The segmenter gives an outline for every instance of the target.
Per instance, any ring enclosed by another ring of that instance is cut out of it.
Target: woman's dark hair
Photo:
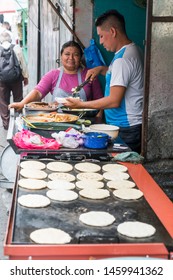
[[[82,49],[78,43],[74,41],[69,41],[65,43],[64,43],[62,47],[60,52],[61,54],[62,56],[62,54],[67,47],[76,47],[79,51],[82,58],[83,53]]]
[[[106,25],[104,26],[108,25],[109,27],[112,26],[118,28],[123,32],[126,33],[125,24],[125,20],[123,15],[118,12],[118,11],[114,9],[115,10],[109,10],[104,13],[101,15],[96,19],[95,24],[96,27]]]

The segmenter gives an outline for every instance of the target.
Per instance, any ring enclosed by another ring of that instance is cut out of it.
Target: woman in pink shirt
[[[43,99],[49,92],[52,94],[52,101],[54,102],[56,97],[68,97],[72,96],[72,88],[74,88],[80,84],[85,81],[86,74],[88,69],[83,66],[81,62],[83,52],[78,43],[74,41],[69,41],[62,46],[61,53],[61,62],[62,66],[60,68],[52,70],[45,74],[37,85],[21,102],[13,103],[9,105],[10,108],[14,108],[18,111],[22,109],[25,104],[35,101],[39,101]],[[94,100],[103,97],[102,90],[98,79],[97,77],[94,81],[87,83],[79,93],[81,99],[85,101]]]

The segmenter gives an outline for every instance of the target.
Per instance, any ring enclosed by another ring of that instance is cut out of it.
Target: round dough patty
[[[87,225],[94,226],[100,226],[100,227],[104,226],[108,226],[112,224],[115,220],[115,217],[112,215],[106,212],[102,211],[89,211],[91,212],[84,213],[79,216],[79,220],[83,223]]]
[[[70,242],[72,238],[71,237],[69,234],[59,229],[53,228],[45,228],[43,229],[39,229],[32,232],[31,231],[30,238],[30,239],[36,243],[41,244],[65,244]]]
[[[113,191],[113,195],[119,198],[127,200],[139,199],[140,198],[143,196],[143,192],[139,191],[141,190],[127,188],[125,189],[120,189]]]
[[[47,165],[47,169],[52,170],[50,171],[63,172],[70,172],[73,168],[73,166],[71,164],[63,162],[49,162]]]
[[[77,181],[76,183],[76,187],[80,189],[94,188],[99,189],[104,187],[104,183],[99,181],[94,180],[90,180],[84,179],[86,180]]]
[[[96,173],[92,172],[85,172],[87,173],[82,172],[78,174],[77,175],[77,179],[80,180],[85,180],[85,179],[89,180],[87,179],[91,180],[95,180],[99,181],[103,180],[103,175],[100,174],[95,172]]]
[[[64,189],[68,190],[73,189],[75,188],[75,184],[64,180],[60,180],[56,179],[58,180],[53,180],[48,182],[47,185],[48,188],[51,189],[63,190]]]
[[[19,180],[18,183],[19,186],[26,189],[38,190],[41,189],[46,188],[47,184],[44,180],[36,179],[23,178]]]
[[[59,179],[61,180],[65,180],[69,182],[71,182],[75,180],[75,176],[71,174],[61,172],[59,173],[52,173],[48,175],[48,178],[51,180],[55,180]]]
[[[106,172],[112,172],[116,171],[114,172],[118,171],[125,172],[129,169],[127,167],[120,164],[117,164],[114,163],[110,164],[106,164],[102,166],[102,170]]]
[[[78,194],[76,192],[69,190],[60,190],[62,191],[56,190],[49,190],[46,194],[50,199],[60,201],[69,201],[76,200],[78,198]]]
[[[83,163],[78,163],[74,165],[75,169],[81,172],[97,172],[101,170],[101,167],[97,164],[90,162],[81,162]]]
[[[50,199],[43,195],[31,194],[26,194],[28,195],[23,195],[18,198],[18,203],[23,206],[30,208],[36,208],[45,207],[49,205],[50,203]]]
[[[21,169],[20,171],[20,175],[21,175],[26,178],[35,179],[45,179],[47,177],[47,173],[41,170],[33,169],[29,169],[29,168],[27,169]]]
[[[33,160],[26,160],[28,161],[23,161],[20,163],[20,167],[26,169],[24,168],[29,169],[27,168],[32,169],[36,169],[41,170],[46,168],[46,165],[43,163],[39,161]]]
[[[135,238],[143,238],[152,236],[156,231],[156,230],[153,226],[149,224],[136,221],[127,221],[129,222],[124,222],[118,225],[117,230],[120,234],[130,237]]]
[[[117,180],[115,181],[108,181],[107,183],[107,187],[114,189],[130,188],[131,188],[135,187],[135,183],[131,181],[125,180]]]
[[[88,188],[87,189],[83,189],[79,191],[79,194],[84,197],[86,198],[93,199],[102,199],[106,198],[110,196],[110,192],[108,190],[104,189]]]
[[[116,171],[112,172],[107,172],[103,173],[103,175],[104,179],[109,180],[113,180],[111,181],[116,180],[126,180],[130,177],[129,174],[122,172],[118,171],[114,172]]]

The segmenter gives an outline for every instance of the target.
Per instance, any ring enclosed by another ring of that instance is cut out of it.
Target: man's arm
[[[119,107],[124,96],[126,88],[121,86],[114,86],[110,88],[110,95],[106,97],[101,98],[96,100],[89,101],[85,101],[85,102],[78,99],[72,98],[66,98],[67,102],[63,104],[65,105],[64,106],[71,108],[82,108],[87,109],[85,108],[92,109],[102,109],[117,108]]]

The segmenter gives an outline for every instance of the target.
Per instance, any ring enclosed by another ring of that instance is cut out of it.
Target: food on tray
[[[126,166],[120,164],[116,164],[112,163],[114,164],[106,164],[102,166],[102,170],[108,172],[120,171],[125,172],[128,170]]]
[[[31,194],[26,194],[28,195],[23,195],[18,198],[18,203],[23,206],[30,208],[36,208],[45,207],[49,205],[50,205],[50,199],[43,195]]]
[[[58,108],[57,104],[53,103],[39,102],[31,102],[25,105],[25,107],[26,109],[31,110],[41,110],[39,111],[43,110],[48,111],[56,110]]]
[[[26,168],[26,169],[28,168],[31,169],[29,168],[34,169],[39,169],[39,170],[47,168],[45,167],[47,166],[43,163],[39,161],[35,160],[26,160],[28,161],[23,161],[20,163],[20,167],[22,168]]]
[[[23,188],[28,189],[37,190],[41,189],[46,188],[47,184],[44,180],[36,179],[32,179],[22,178],[24,179],[20,179],[18,182],[18,185]]]
[[[30,238],[30,239],[36,243],[41,244],[65,244],[70,242],[72,238],[71,237],[69,234],[59,229],[53,228],[42,228],[44,229],[39,229],[32,232],[31,231]]]
[[[87,162],[82,162],[84,163],[79,163],[75,164],[75,169],[82,172],[97,172],[101,170],[101,168],[98,164]]]
[[[104,179],[109,180],[113,180],[111,181],[118,180],[126,180],[130,177],[129,174],[119,171],[115,171],[113,172],[107,172],[103,173],[103,175]]]
[[[99,226],[97,227],[107,226],[111,225],[115,220],[115,217],[112,215],[106,212],[102,211],[89,211],[91,212],[84,213],[79,216],[79,220],[83,223],[90,226]]]
[[[110,192],[109,191],[105,189],[100,189],[94,188],[90,187],[92,188],[82,189],[83,190],[79,191],[79,194],[83,197],[91,199],[102,199],[106,198],[110,196]]]
[[[47,164],[47,169],[48,169],[52,171],[68,172],[72,170],[73,168],[73,166],[71,164],[63,162],[51,162]]]
[[[113,195],[119,198],[127,200],[133,200],[141,198],[143,196],[143,192],[139,191],[141,190],[127,188],[125,189],[120,189],[113,191]]]
[[[57,180],[50,181],[47,183],[47,187],[50,189],[66,190],[74,189],[75,188],[75,184],[64,180],[57,179]]]
[[[135,238],[142,238],[149,237],[155,234],[156,230],[152,225],[146,223],[135,221],[126,221],[128,222],[124,222],[118,225],[117,230],[120,234],[130,237]]]
[[[34,169],[29,168],[27,169],[21,169],[20,171],[20,175],[21,175],[26,178],[37,179],[45,179],[47,177],[47,173],[41,170],[37,170],[33,168]]]
[[[96,180],[86,179],[79,181],[76,182],[76,187],[80,189],[94,188],[99,189],[104,187],[104,183]]]
[[[65,180],[71,182],[75,180],[75,176],[74,175],[63,172],[55,172],[57,173],[52,173],[48,175],[48,178],[51,180],[57,180],[55,179]]]
[[[27,115],[26,114],[25,119],[32,123],[37,122],[69,122],[73,122],[77,121],[79,117],[75,115],[52,112],[53,113],[41,113],[36,115],[36,114],[31,115]]]
[[[63,189],[59,190],[55,189],[53,190],[49,190],[46,194],[50,199],[60,201],[72,201],[77,199],[78,198],[78,194],[76,192],[69,190],[61,190]]]
[[[125,180],[116,180],[114,181],[108,181],[107,183],[107,187],[114,189],[130,188],[131,188],[135,187],[135,183],[131,181]]]
[[[100,174],[95,172],[80,172],[82,173],[77,174],[77,179],[80,180],[86,180],[84,179],[90,180],[94,180],[99,181],[103,180],[103,175]]]

